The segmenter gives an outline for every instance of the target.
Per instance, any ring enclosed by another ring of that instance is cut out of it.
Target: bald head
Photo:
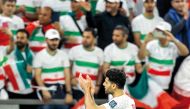
[[[39,16],[39,20],[40,24],[44,25],[48,24],[53,20],[51,18],[53,10],[52,12],[52,9],[49,7],[42,7],[40,10]]]

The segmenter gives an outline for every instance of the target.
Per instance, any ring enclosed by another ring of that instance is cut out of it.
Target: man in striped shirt
[[[186,46],[179,41],[170,33],[171,29],[171,25],[166,22],[163,21],[158,24],[152,34],[149,34],[145,40],[145,42],[142,46],[139,52],[139,57],[140,59],[144,59],[147,55],[148,59],[148,69],[147,67],[148,74],[151,78],[159,84],[163,89],[167,91],[169,87],[169,84],[172,76],[173,66],[174,68],[176,58],[180,55],[181,56],[186,56],[189,52]],[[153,40],[151,41],[152,38],[156,38],[156,40]]]
[[[37,84],[41,87],[43,87],[47,88],[53,86],[57,88],[55,91],[42,90],[42,96],[44,101],[47,102],[54,98],[60,99],[64,99],[65,97],[65,102],[68,103],[72,102],[72,96],[70,80],[70,72],[69,68],[70,66],[69,59],[66,53],[57,49],[60,41],[60,36],[57,30],[53,29],[49,29],[45,34],[46,41],[47,45],[47,48],[43,50],[36,54],[35,61],[34,59],[35,77]],[[43,108],[41,109],[53,109],[57,108],[62,109],[67,109],[69,108],[68,105],[45,105],[41,107]]]
[[[83,93],[80,86],[79,88],[78,80],[79,74],[82,74],[84,78],[85,77],[87,76],[85,75],[89,75],[93,81],[96,87],[95,94],[97,94],[100,88],[101,84],[101,80],[102,74],[101,70],[103,62],[103,52],[100,48],[95,46],[96,39],[96,35],[95,31],[91,28],[86,28],[83,33],[83,37],[82,44],[72,48],[69,53],[70,60],[71,60],[73,64],[72,69],[73,79],[72,79],[74,87],[78,93],[77,94],[78,98],[75,99],[77,99],[79,98],[79,94],[81,93]],[[82,95],[84,94],[80,94]]]

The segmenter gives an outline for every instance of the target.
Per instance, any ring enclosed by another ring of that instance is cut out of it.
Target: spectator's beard
[[[16,42],[17,47],[18,49],[22,49],[26,47],[24,46],[28,45],[21,42]]]
[[[59,45],[57,45],[53,44],[55,45],[48,45],[48,50],[49,48],[52,52],[53,51],[57,50],[58,46]]]

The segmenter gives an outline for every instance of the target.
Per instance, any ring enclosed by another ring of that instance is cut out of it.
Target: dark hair
[[[29,39],[30,35],[28,31],[24,29],[21,29],[17,30],[16,34],[20,33],[18,32],[25,33],[27,35],[27,39]]]
[[[128,28],[124,27],[126,26],[121,25],[117,25],[114,29],[114,30],[118,30],[122,31],[123,35],[124,36],[129,34],[129,32]]]
[[[117,69],[109,69],[106,73],[106,77],[110,79],[108,80],[114,83],[118,86],[119,89],[124,89],[124,86],[126,81],[126,77],[125,73],[121,70]]]
[[[2,0],[2,4],[5,4],[7,2],[15,2],[16,3],[18,1],[14,0]]]
[[[97,36],[97,32],[96,29],[88,27],[83,31],[86,32],[91,32],[94,38],[98,37]]]

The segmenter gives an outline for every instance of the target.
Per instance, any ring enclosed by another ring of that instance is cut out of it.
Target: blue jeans
[[[64,99],[66,95],[65,88],[65,86],[60,84],[52,84],[56,86],[57,86],[57,90],[55,91],[48,91],[51,93],[52,97],[52,99]],[[69,105],[43,105],[39,106],[39,108],[37,109],[69,109]],[[51,84],[52,85],[47,84],[46,83],[46,87],[49,87],[53,85]]]

